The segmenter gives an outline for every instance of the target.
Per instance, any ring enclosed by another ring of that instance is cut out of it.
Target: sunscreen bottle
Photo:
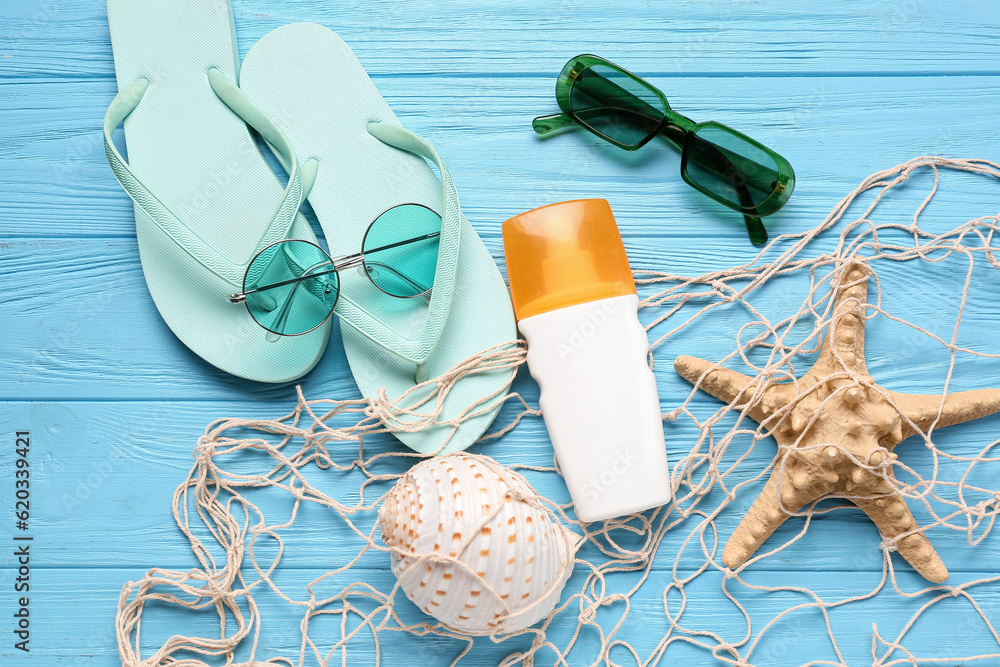
[[[670,501],[670,483],[662,421],[654,375],[648,365],[649,338],[637,317],[638,298],[622,240],[608,202],[601,199],[560,202],[533,210],[505,221],[502,231],[512,297],[519,329],[528,343],[527,362],[530,373],[540,386],[540,408],[579,518],[588,523],[658,507]]]

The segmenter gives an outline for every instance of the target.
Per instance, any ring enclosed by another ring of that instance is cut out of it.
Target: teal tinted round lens
[[[682,169],[682,176],[694,186],[735,209],[751,212],[774,192],[779,182],[779,168],[776,160],[767,150],[759,147],[747,137],[733,130],[715,124],[698,128],[688,135]]]
[[[646,142],[660,130],[665,112],[664,104],[653,88],[644,82],[624,72],[609,66],[598,64],[584,69],[573,82],[570,97],[571,108],[578,121],[601,136],[627,147],[637,148]]]
[[[280,335],[298,335],[313,330],[325,321],[335,307],[339,291],[339,281],[329,256],[319,247],[309,242],[298,240],[290,240],[276,243],[264,249],[249,265],[244,281],[245,302],[252,317],[267,330]]]
[[[370,225],[363,242],[364,269],[367,275],[376,286],[387,294],[402,298],[408,298],[428,293],[433,285],[437,261],[442,218],[429,208],[415,204],[405,204],[388,209]]]

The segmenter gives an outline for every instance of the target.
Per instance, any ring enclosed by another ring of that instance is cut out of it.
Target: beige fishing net
[[[842,522],[836,543],[822,542],[835,517],[860,513],[844,500],[828,499],[800,510],[742,566],[732,571],[721,562],[722,546],[771,471],[777,451],[766,429],[734,409],[685,384],[687,395],[662,396],[675,502],[656,511],[592,526],[576,523],[570,507],[527,498],[586,537],[559,605],[544,623],[511,636],[472,639],[451,631],[414,608],[389,575],[390,550],[379,537],[377,510],[392,484],[422,457],[393,444],[387,431],[450,427],[506,401],[497,424],[476,450],[522,473],[538,488],[559,488],[556,466],[527,466],[512,440],[540,414],[517,394],[488,396],[453,423],[441,424],[439,404],[457,378],[470,373],[515,372],[525,359],[524,345],[516,342],[486,351],[417,390],[424,400],[405,411],[389,400],[309,400],[300,394],[293,412],[277,419],[223,419],[210,424],[194,450],[194,465],[174,493],[173,516],[199,564],[186,572],[155,568],[122,589],[115,624],[123,666],[442,664],[672,664],[675,656],[739,665],[810,664],[847,665],[843,642],[867,636],[873,666],[1000,660],[1000,638],[994,628],[1000,576],[969,577],[995,567],[976,550],[997,547],[988,540],[1000,503],[1000,458],[990,452],[1000,441],[967,442],[964,449],[937,448],[944,431],[920,434],[894,466],[900,492],[940,550],[949,540],[965,547],[947,551],[968,559],[940,586],[901,571],[896,538],[852,544]],[[995,212],[956,224],[922,220],[933,197],[966,171],[979,189],[996,187],[1000,165],[985,161],[921,157],[868,177],[809,232],[779,236],[752,263],[691,276],[636,270],[657,375],[668,373],[678,353],[710,357],[753,377],[798,376],[812,364],[831,319],[838,270],[861,259],[873,272],[865,317],[895,323],[892,354],[905,355],[926,347],[926,362],[911,374],[883,363],[868,364],[877,381],[889,373],[899,386],[930,373],[940,394],[961,377],[962,389],[1000,384],[981,370],[1000,357],[997,341],[964,338],[960,325],[968,312],[989,322],[990,309],[975,306],[997,293],[989,279],[1000,266],[992,241],[1000,220]],[[905,263],[911,299],[935,299],[936,326],[908,322],[904,310],[882,301],[886,269],[893,262]],[[855,577],[848,557],[792,572],[796,551],[819,546],[834,554],[862,552]],[[927,641],[936,631],[969,636],[968,649],[956,654],[956,641]],[[299,540],[313,545],[305,562],[287,544]],[[317,559],[315,544],[330,539],[330,559]],[[162,614],[156,631],[143,631],[143,619]],[[274,656],[261,647],[277,643],[295,649]],[[855,521],[848,526],[877,536],[874,525]],[[881,607],[862,606],[889,597]]]

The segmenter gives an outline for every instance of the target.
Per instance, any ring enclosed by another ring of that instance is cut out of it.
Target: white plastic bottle
[[[503,236],[512,296],[519,328],[528,343],[528,369],[541,388],[540,407],[579,519],[587,522],[603,520],[659,506],[671,501],[669,471],[656,383],[647,361],[649,345],[646,333],[637,317],[638,299],[622,241],[608,201],[597,199],[557,203],[524,213],[503,223]]]

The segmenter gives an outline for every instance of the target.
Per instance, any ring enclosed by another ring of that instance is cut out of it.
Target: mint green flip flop
[[[427,378],[435,378],[476,353],[517,338],[511,300],[496,263],[464,216],[450,174],[430,144],[400,124],[348,46],[336,34],[317,24],[301,23],[278,28],[260,40],[245,57],[240,78],[241,89],[278,123],[301,159],[319,162],[317,177],[308,198],[323,229],[332,256],[357,253],[369,224],[390,207],[413,202],[430,208],[442,217],[440,247],[430,299],[396,299],[381,293],[363,273],[345,271],[341,278],[340,298],[334,312],[340,317],[342,338],[351,369],[363,395],[374,399],[382,389],[393,400]],[[465,449],[482,435],[501,407],[511,372],[500,370],[468,375],[457,381],[444,398],[442,419],[454,419],[478,401],[497,392],[487,411],[463,423],[449,441],[450,425],[395,434],[407,445],[420,453],[449,452]],[[424,396],[412,395],[408,408]],[[287,170],[293,166],[277,151]],[[430,165],[437,166],[440,180]]]
[[[109,163],[122,186],[133,200],[139,253],[149,291],[164,321],[184,344],[208,362],[234,375],[267,383],[294,380],[312,369],[326,348],[330,322],[303,336],[277,338],[260,328],[245,309],[232,306],[227,296],[240,291],[247,264],[263,246],[288,237],[316,241],[310,226],[298,211],[315,177],[316,164],[299,165],[287,137],[237,87],[239,65],[232,11],[228,0],[158,0],[154,1],[108,0],[108,15],[119,91],[105,115],[104,134]],[[287,187],[283,187],[266,163],[246,125],[258,130],[290,165]],[[127,163],[112,143],[111,134],[123,120],[129,159]]]

